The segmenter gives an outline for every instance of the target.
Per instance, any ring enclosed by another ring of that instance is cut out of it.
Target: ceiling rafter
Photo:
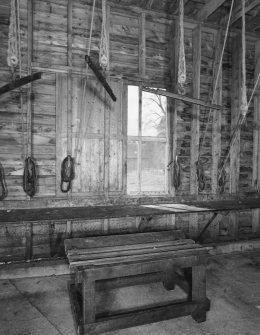
[[[238,5],[234,8],[233,13],[231,20],[231,25],[235,23],[236,21],[240,19],[242,15],[241,6],[241,0]],[[247,0],[245,6],[245,13],[246,13],[252,10],[258,5],[260,5],[260,0]]]
[[[197,16],[196,18],[201,21],[203,21],[207,19],[208,17],[209,16],[219,8],[226,0],[209,0],[200,10],[197,14]]]
[[[143,0],[141,3],[141,7],[147,9],[149,9],[149,11],[152,7],[154,0]]]

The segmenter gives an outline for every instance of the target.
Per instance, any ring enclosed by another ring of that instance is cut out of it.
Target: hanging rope
[[[11,6],[10,20],[8,38],[7,62],[8,65],[11,69],[13,80],[15,79],[15,71],[18,65],[19,60],[18,49],[17,25],[16,4],[16,0],[11,0],[10,6]]]
[[[241,106],[240,108],[242,115],[246,115],[248,110],[247,99],[246,79],[246,44],[245,29],[246,31],[245,22],[245,0],[241,0],[242,4],[242,83],[241,94],[242,92],[241,99]]]
[[[5,178],[4,169],[1,163],[0,164],[0,184],[1,188],[0,201],[2,201],[6,198],[8,194]]]
[[[185,90],[184,85],[186,81],[186,66],[185,55],[184,34],[184,7],[183,0],[180,0],[179,9],[179,49],[178,70],[178,93],[183,95],[185,94]]]
[[[71,188],[71,183],[75,176],[74,169],[74,162],[73,158],[69,155],[63,160],[61,167],[61,191],[65,193],[67,193]]]
[[[199,153],[197,165],[197,171],[198,187],[199,191],[200,191],[204,190],[205,186],[205,180],[203,164],[202,165],[201,158],[202,148],[203,148],[207,131],[209,126],[210,120],[212,113],[212,109],[210,109],[208,113],[207,121],[199,143]],[[212,96],[212,103],[214,103],[215,99],[215,95],[217,91],[217,87],[221,69],[227,38],[230,25],[232,12],[233,10],[234,0],[232,0],[230,8],[229,14],[224,40],[221,54],[218,68],[217,73],[215,80]],[[225,183],[226,177],[226,175],[221,172],[221,174],[219,174],[218,183],[220,189],[223,189],[224,187],[223,183]]]
[[[108,42],[107,33],[106,28],[107,30],[106,15],[106,0],[102,0],[102,21],[101,38],[99,54],[99,61],[100,65],[104,71],[107,69],[108,65],[109,58],[108,51]]]
[[[30,196],[31,198],[35,195],[37,187],[37,178],[36,165],[34,161],[31,157],[27,157],[25,160],[24,170],[23,179],[23,188],[26,194]]]
[[[90,56],[91,46],[92,39],[93,27],[94,20],[95,8],[96,0],[93,0],[92,11],[91,18],[90,33],[89,38],[89,42],[88,46],[87,55]],[[87,74],[89,65],[87,63],[86,74]]]
[[[246,30],[245,23],[245,1],[241,0],[242,6],[242,73],[241,96],[241,102],[240,109],[241,113],[240,114],[236,125],[231,137],[226,155],[225,156],[221,167],[219,171],[219,181],[224,170],[226,164],[230,155],[231,149],[235,141],[245,119],[248,111],[249,105],[251,101],[252,95],[251,96],[248,104],[247,101],[246,76],[246,39],[245,34]],[[253,91],[254,94],[254,92],[259,79],[259,75]]]

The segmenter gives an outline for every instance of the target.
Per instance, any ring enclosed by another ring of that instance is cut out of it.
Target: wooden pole
[[[15,89],[30,83],[33,81],[40,79],[41,79],[42,75],[42,72],[38,72],[31,75],[29,75],[25,77],[20,78],[12,82],[5,85],[0,88],[0,95],[1,95]]]
[[[148,92],[161,95],[175,99],[194,104],[212,109],[221,110],[222,108],[222,106],[214,104],[211,104],[197,98],[180,95],[176,93],[166,91],[158,89],[151,89],[146,87],[142,87],[142,90]]]

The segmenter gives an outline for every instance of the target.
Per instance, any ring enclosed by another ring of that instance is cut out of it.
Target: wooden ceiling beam
[[[147,9],[149,9],[149,11],[152,7],[154,0],[143,0],[141,3],[141,7]]]
[[[207,19],[208,17],[209,16],[219,8],[226,0],[209,0],[201,9],[198,13],[196,17],[198,20],[203,21]]]
[[[233,14],[231,20],[231,25],[233,24],[242,17],[241,4],[241,2],[239,2],[239,3],[233,10]],[[260,0],[247,0],[246,2],[245,9],[245,13],[246,13],[250,11],[256,7],[258,5],[260,5]]]

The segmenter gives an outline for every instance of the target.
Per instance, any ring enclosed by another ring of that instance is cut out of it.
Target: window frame
[[[172,177],[169,173],[169,160],[170,152],[169,154],[170,144],[170,135],[169,112],[169,100],[166,96],[166,116],[165,127],[166,132],[164,137],[152,136],[142,136],[142,127],[143,105],[143,91],[142,89],[143,83],[126,82],[126,118],[127,122],[126,129],[126,150],[129,143],[137,143],[138,150],[137,157],[137,161],[138,167],[137,171],[138,175],[138,191],[128,191],[128,173],[126,167],[126,194],[132,196],[130,195],[159,196],[166,196],[170,194],[169,179]],[[165,152],[164,173],[165,175],[164,190],[160,191],[146,191],[142,190],[142,143],[146,142],[165,143]],[[134,86],[138,87],[138,131],[137,135],[128,135],[128,86]],[[128,151],[126,154],[126,165],[128,160]],[[163,89],[160,85],[160,89]]]

